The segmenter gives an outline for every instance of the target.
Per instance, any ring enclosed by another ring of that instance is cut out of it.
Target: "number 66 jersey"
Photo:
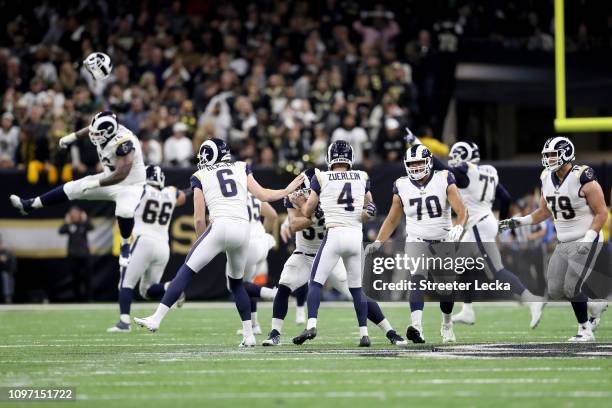
[[[555,172],[544,170],[541,174],[542,190],[542,194],[553,217],[555,228],[557,232],[557,237],[560,242],[569,242],[578,240],[582,238],[590,228],[594,215],[585,198],[581,193],[582,186],[587,183],[596,179],[593,169],[587,166],[574,165],[563,180],[559,180]]]
[[[177,189],[172,186],[165,187],[161,190],[150,185],[146,184],[143,189],[142,196],[135,212],[135,223],[133,233],[135,237],[142,235],[158,239],[162,242],[169,242],[168,231],[170,222],[177,200]]]

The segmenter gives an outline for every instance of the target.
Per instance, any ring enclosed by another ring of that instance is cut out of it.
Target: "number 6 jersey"
[[[554,171],[544,170],[541,174],[542,190],[542,194],[553,217],[555,228],[557,232],[557,237],[560,242],[569,242],[581,239],[590,228],[594,215],[585,198],[581,193],[582,186],[588,182],[596,180],[592,167],[575,165],[561,182]]]
[[[406,219],[406,237],[429,240],[441,240],[446,238],[452,226],[450,206],[447,197],[447,190],[448,186],[456,183],[453,174],[446,170],[433,172],[427,181],[422,185],[406,176],[397,179],[394,185],[393,191],[401,200]]]
[[[248,194],[247,177],[251,172],[251,167],[244,162],[239,161],[235,162],[220,162],[210,166],[206,166],[195,173],[191,178],[191,184],[192,188],[200,188],[203,192],[207,208],[209,212],[211,223],[217,218],[229,218],[229,219],[249,221],[249,216],[247,206]]]
[[[366,172],[350,170],[348,171],[322,171],[313,176],[311,183],[311,189],[317,193],[319,197],[320,206],[325,215],[326,228],[337,226],[352,227],[362,228],[362,212],[366,195],[370,190],[370,181]]]
[[[141,199],[136,209],[134,218],[135,223],[133,232],[135,236],[143,235],[158,239],[164,242],[169,242],[168,231],[170,222],[177,200],[178,192],[176,188],[171,186],[166,187],[161,190],[155,187],[148,185],[144,185]]]

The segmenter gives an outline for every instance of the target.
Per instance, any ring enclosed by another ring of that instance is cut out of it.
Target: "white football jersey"
[[[309,227],[296,232],[295,241],[296,239],[296,251],[301,252],[308,255],[312,255],[316,254],[325,235],[326,231],[324,214],[320,211],[316,211],[312,216],[311,219],[314,223]],[[286,208],[295,208],[291,202],[285,197],[284,203]]]
[[[469,185],[465,188],[460,188],[459,190],[469,214],[468,223],[470,227],[475,224],[484,217],[492,214],[492,209],[496,196],[496,191],[499,180],[497,171],[492,165],[478,165],[471,163],[465,163],[465,173],[469,180]]]
[[[240,161],[234,162],[220,162],[197,171],[194,174],[191,178],[191,184],[192,188],[198,187],[202,189],[211,221],[212,222],[217,218],[229,218],[229,219],[249,221],[247,196],[248,192],[247,181],[247,175],[250,174],[251,170],[247,163]]]
[[[100,162],[104,166],[105,172],[109,173],[115,170],[118,157],[127,155],[130,151],[135,150],[134,158],[131,170],[126,179],[118,184],[129,184],[144,183],[146,179],[146,172],[140,143],[137,137],[128,129],[120,124],[115,136],[102,146],[96,146]]]
[[[262,223],[261,208],[262,202],[250,193],[247,193],[247,207],[250,224],[250,231],[251,239],[264,236],[266,233]]]
[[[319,200],[320,206],[325,215],[325,223],[327,228],[333,226],[362,227],[362,212],[364,204],[365,194],[370,190],[370,183],[369,178],[366,172],[362,171],[348,170],[350,171],[322,171],[316,174],[311,182],[311,189],[319,195]]]
[[[596,180],[593,169],[587,166],[574,165],[572,169],[566,176],[564,180],[560,182],[555,172],[544,170],[541,174],[542,190],[542,194],[553,217],[558,239],[561,242],[569,242],[581,239],[590,228],[594,215],[585,198],[581,193],[582,186],[588,182]]]
[[[134,236],[144,235],[159,239],[165,242],[168,242],[168,231],[173,212],[177,201],[177,188],[170,186],[166,187],[160,190],[155,187],[145,184],[141,199],[136,209],[135,215]]]
[[[446,238],[452,226],[451,217],[451,208],[447,198],[447,190],[448,186],[456,183],[453,174],[446,170],[433,172],[424,186],[406,176],[400,178],[395,181],[393,192],[401,199],[406,219],[406,237],[429,240],[441,240]]]

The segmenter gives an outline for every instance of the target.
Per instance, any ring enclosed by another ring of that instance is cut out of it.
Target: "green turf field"
[[[289,313],[283,347],[240,350],[236,347],[241,338],[234,333],[239,326],[237,312],[228,304],[196,303],[170,312],[159,332],[153,334],[138,328],[127,334],[106,334],[105,329],[115,323],[117,316],[113,305],[50,306],[46,309],[10,311],[0,308],[0,385],[28,387],[76,387],[78,402],[63,403],[73,407],[173,407],[254,406],[347,407],[398,406],[431,407],[607,407],[612,403],[612,323],[606,313],[597,336],[599,344],[570,347],[564,341],[575,332],[571,309],[565,306],[548,306],[539,329],[528,330],[528,309],[510,305],[476,305],[478,323],[473,326],[454,326],[459,344],[450,347],[439,344],[439,310],[435,304],[428,304],[425,311],[426,345],[402,350],[390,346],[378,328],[369,327],[374,347],[365,350],[355,347],[359,339],[351,304],[323,304],[320,313],[318,338],[300,347],[290,344],[290,337],[302,331],[293,322],[293,307]],[[406,305],[382,308],[399,332],[404,332],[408,319]],[[260,320],[265,331],[269,330],[270,303],[260,307]],[[0,403],[0,406],[54,407],[56,403]],[[154,309],[154,304],[137,304],[133,316],[143,316]]]

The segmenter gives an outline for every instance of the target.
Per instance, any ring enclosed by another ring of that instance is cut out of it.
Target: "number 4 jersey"
[[[324,213],[326,226],[328,228],[336,226],[353,227],[362,228],[362,212],[366,195],[370,190],[370,181],[367,173],[363,171],[358,171],[350,170],[348,171],[322,171],[313,176],[311,183],[311,189],[317,193],[319,197],[320,206]]]
[[[397,179],[394,185],[393,191],[401,200],[406,218],[406,233],[407,239],[441,240],[446,238],[452,226],[450,206],[447,197],[447,190],[448,186],[456,183],[453,174],[446,170],[433,172],[428,180],[422,185],[406,176]]]
[[[166,187],[161,190],[155,187],[145,184],[141,199],[136,209],[135,215],[134,236],[144,235],[158,239],[164,242],[168,242],[168,231],[170,222],[176,203],[178,195],[177,188],[170,186]]]
[[[247,206],[247,195],[248,191],[247,182],[247,177],[252,171],[250,165],[244,162],[239,161],[235,162],[220,162],[197,171],[191,178],[191,184],[192,188],[200,188],[203,192],[207,208],[209,212],[211,223],[217,218],[229,218],[229,219],[249,221],[249,216]]]
[[[591,181],[596,180],[593,169],[587,166],[574,165],[572,169],[561,182],[555,172],[544,170],[541,174],[542,190],[542,194],[553,217],[558,239],[561,242],[569,242],[581,239],[590,228],[594,217],[593,213],[581,191],[583,185]]]

